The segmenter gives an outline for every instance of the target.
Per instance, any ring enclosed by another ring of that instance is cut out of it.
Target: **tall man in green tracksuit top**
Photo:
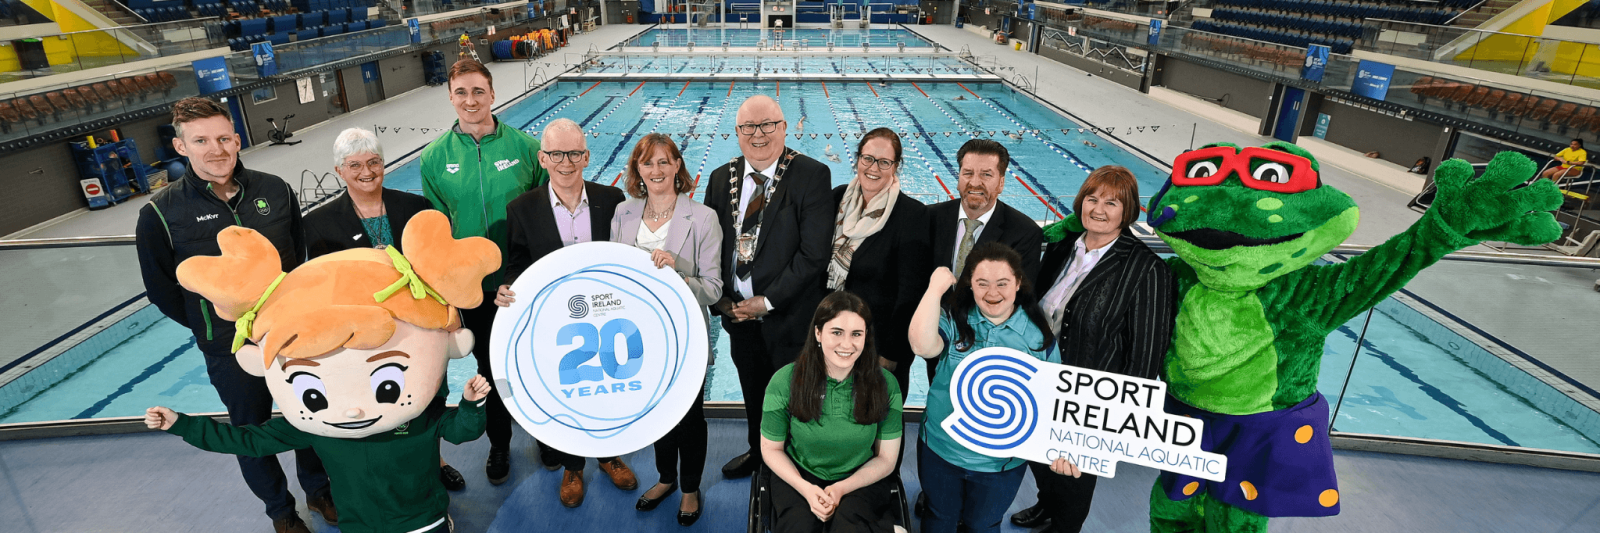
[[[429,144],[422,153],[422,183],[425,197],[451,220],[454,238],[481,236],[496,242],[505,257],[507,242],[506,206],[517,196],[546,182],[549,176],[538,164],[539,142],[525,133],[498,120],[491,112],[494,101],[491,74],[480,62],[467,59],[454,63],[449,72],[450,100],[459,118],[452,130]],[[491,303],[504,278],[504,268],[483,278],[484,304],[474,309],[461,309],[463,325],[475,334],[473,353],[478,363],[478,371],[493,383],[494,379],[489,361],[489,342],[496,307]],[[499,395],[490,395],[486,406],[487,432],[491,445],[485,472],[491,483],[499,485],[509,477],[511,418]]]

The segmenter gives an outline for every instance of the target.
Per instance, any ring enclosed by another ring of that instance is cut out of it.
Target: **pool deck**
[[[1413,282],[1412,291],[1539,361],[1591,392],[1600,389],[1600,358],[1595,357],[1586,325],[1600,314],[1600,295],[1591,290],[1600,273],[1592,269],[1473,264],[1443,264]],[[910,29],[952,50],[969,49],[1009,80],[1019,75],[1034,81],[1039,98],[1062,108],[1087,125],[1122,129],[1146,124],[1191,131],[1194,145],[1222,141],[1248,146],[1264,144],[1272,139],[1254,134],[1257,119],[1159,87],[1147,95],[1039,56],[996,45],[980,35],[950,26],[914,26]],[[294,148],[255,146],[240,154],[247,167],[281,176],[299,188],[303,173],[332,173],[332,141],[343,128],[387,126],[381,136],[388,161],[396,162],[415,153],[455,121],[444,86],[423,87],[294,133],[304,143]],[[1423,182],[1397,166],[1310,137],[1299,141],[1322,162],[1322,179],[1353,197],[1365,214],[1348,244],[1375,245],[1403,230],[1421,216],[1405,206]],[[569,47],[531,63],[509,62],[488,64],[500,87],[497,109],[511,104],[540,68],[546,75],[565,71],[564,61],[591,47],[604,50],[646,29],[642,26],[612,25],[574,37]],[[147,196],[101,211],[76,213],[12,238],[48,238],[128,234]],[[0,340],[25,345],[20,332],[47,340],[78,325],[29,315],[0,325]],[[1170,134],[1170,128],[1161,135],[1141,134],[1121,135],[1122,140],[1164,162],[1191,147],[1189,134]],[[24,301],[52,301],[61,288],[34,283],[6,283]],[[86,299],[78,303],[85,311],[58,316],[94,316],[105,309],[98,300]],[[721,54],[720,50],[696,53]]]
[[[7,532],[28,533],[95,531],[227,532],[267,530],[260,502],[242,485],[233,457],[197,450],[173,435],[146,433],[0,442],[0,518]],[[1336,517],[1274,519],[1271,528],[1278,533],[1383,533],[1402,531],[1469,533],[1513,531],[1539,533],[1591,531],[1600,520],[1600,474],[1410,456],[1334,450],[1342,510]],[[630,492],[617,490],[594,467],[584,469],[588,497],[579,509],[562,508],[556,498],[561,474],[538,469],[530,436],[514,427],[512,477],[506,485],[492,486],[486,480],[481,466],[488,450],[487,439],[441,447],[444,458],[459,469],[468,482],[465,491],[451,494],[450,512],[462,532],[561,531],[565,533],[744,531],[749,480],[723,480],[717,467],[742,447],[742,420],[711,420],[707,467],[701,491],[706,495],[705,516],[691,529],[674,523],[676,496],[651,514],[633,510],[633,500],[658,478],[649,448],[623,457],[639,476],[641,488]],[[1127,533],[1148,531],[1148,499],[1156,471],[1124,464],[1117,477],[1100,480],[1084,530]],[[920,492],[916,456],[910,455],[900,471],[909,498]],[[1026,478],[1008,514],[1035,504],[1034,482]],[[334,530],[305,509],[299,486],[289,483],[313,531]],[[293,470],[293,453],[279,456],[287,471]],[[1028,531],[1005,523],[1001,531],[1013,533]],[[915,439],[918,427],[908,423],[906,437]]]

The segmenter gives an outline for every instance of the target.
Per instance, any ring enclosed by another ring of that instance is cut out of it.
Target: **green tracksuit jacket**
[[[436,209],[446,214],[451,220],[455,239],[476,236],[489,238],[499,246],[502,258],[506,257],[508,234],[506,206],[519,195],[545,183],[549,175],[538,163],[539,141],[496,118],[497,130],[478,141],[460,130],[458,123],[448,132],[429,144],[421,154],[421,172],[424,195]],[[484,292],[492,292],[503,283],[505,264],[503,260],[501,269],[483,279]]]
[[[323,461],[330,478],[332,494],[340,517],[339,529],[347,533],[388,533],[414,531],[444,519],[450,499],[439,479],[439,438],[458,444],[478,439],[486,429],[481,399],[476,402],[462,402],[458,408],[431,407],[417,418],[389,432],[358,439],[338,439],[304,433],[280,417],[258,426],[232,426],[204,418],[180,414],[168,432],[182,437],[186,442],[206,451],[265,458],[292,449],[313,448]]]

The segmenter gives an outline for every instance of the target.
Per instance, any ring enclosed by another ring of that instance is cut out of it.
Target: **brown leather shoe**
[[[559,494],[560,500],[563,505],[569,508],[576,508],[582,504],[585,496],[585,488],[581,471],[564,470],[564,472]]]
[[[311,533],[310,529],[297,513],[273,520],[273,526],[275,533]]]
[[[331,525],[337,525],[339,522],[339,516],[330,493],[319,498],[310,499],[307,503],[307,508],[321,515],[325,522]]]
[[[637,479],[634,473],[619,457],[610,461],[602,461],[598,463],[601,470],[605,472],[610,478],[615,486],[621,490],[630,491],[636,489],[638,485]]]

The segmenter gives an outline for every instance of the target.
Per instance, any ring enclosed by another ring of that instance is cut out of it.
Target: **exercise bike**
[[[301,140],[287,141],[287,139],[293,136],[292,132],[288,130],[287,126],[290,119],[294,118],[295,114],[290,114],[285,117],[281,125],[276,122],[273,118],[269,117],[265,120],[274,128],[267,133],[270,141],[269,146],[274,145],[295,145],[301,143]]]

